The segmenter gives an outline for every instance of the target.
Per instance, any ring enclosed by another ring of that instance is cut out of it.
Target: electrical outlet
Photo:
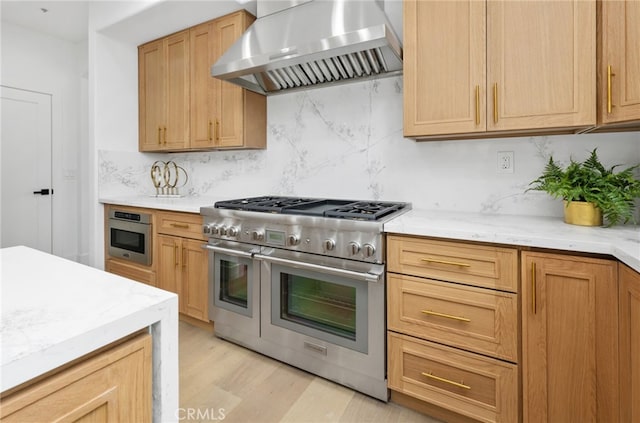
[[[514,153],[511,151],[499,151],[497,154],[497,173],[514,173]]]

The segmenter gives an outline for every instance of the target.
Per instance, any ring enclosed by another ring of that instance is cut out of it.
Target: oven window
[[[127,231],[121,229],[111,228],[111,246],[143,254],[145,253],[145,248],[144,235],[143,233]]]
[[[356,340],[356,288],[293,274],[281,273],[281,285],[280,318],[295,323],[351,340]]]
[[[248,286],[249,282],[248,273],[248,264],[233,262],[221,259],[218,263],[220,271],[220,290],[219,299],[224,302],[233,304],[247,309],[248,299]]]

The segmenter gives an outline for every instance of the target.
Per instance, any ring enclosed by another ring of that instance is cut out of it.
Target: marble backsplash
[[[127,151],[98,150],[98,184],[100,197],[155,194],[149,171],[154,161],[174,161],[185,169],[190,178],[180,192],[185,195],[225,198],[235,198],[266,194],[400,201],[412,202],[414,208],[464,211],[498,214],[557,216],[562,214],[561,202],[539,192],[525,192],[530,182],[538,176],[551,155],[564,164],[571,158],[581,161],[597,146],[602,163],[630,165],[640,163],[640,132],[445,141],[417,142],[402,136],[402,77],[392,77],[273,96],[268,98],[268,137],[266,150],[202,152],[195,153],[149,154]],[[497,154],[500,150],[514,152],[514,173],[504,174],[497,173]],[[134,134],[130,145],[138,145]]]

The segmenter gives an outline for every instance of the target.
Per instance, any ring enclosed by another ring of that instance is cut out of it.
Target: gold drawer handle
[[[533,315],[537,313],[536,289],[536,263],[532,261],[531,281],[532,279],[532,291],[531,295],[532,299],[532,305],[531,303]]]
[[[443,264],[462,267],[469,267],[472,265],[465,263],[457,262],[441,260],[424,258],[420,260],[425,262],[432,263]]]
[[[428,310],[422,310],[421,312],[424,314],[435,316],[442,317],[459,321],[468,322],[472,321],[471,320],[467,318],[443,313],[436,312]]]
[[[422,375],[429,378],[442,382],[450,384],[457,387],[470,390],[472,388],[469,386],[464,384],[462,380],[461,383],[460,383],[436,376],[431,373],[428,373],[422,372]]]
[[[610,114],[612,113],[612,107],[614,107],[612,104],[612,76],[616,76],[615,75],[612,71],[612,66],[608,64],[607,71],[607,113]]]
[[[188,224],[176,223],[171,223],[171,226],[175,228],[189,229],[189,225]]]
[[[493,89],[493,103],[494,109],[493,107],[494,117],[494,123],[498,124],[498,85],[499,84],[495,83]]]
[[[480,92],[479,85],[476,85],[475,90],[475,104],[476,112],[475,121],[476,125],[480,125]]]

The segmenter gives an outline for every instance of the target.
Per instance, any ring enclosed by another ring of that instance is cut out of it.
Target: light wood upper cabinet
[[[570,132],[595,125],[595,1],[578,0],[558,2],[504,1],[458,1],[454,2],[407,0],[404,5],[404,134],[409,137],[426,138],[498,136],[509,133]]]
[[[523,422],[614,422],[618,421],[618,334],[617,263],[613,261],[543,253],[522,252],[522,332]]]
[[[640,127],[640,3],[636,0],[602,0],[597,3],[599,16],[598,23],[599,34],[598,67],[598,124],[624,123],[629,124],[635,122],[635,128]]]
[[[189,31],[182,31],[166,38],[148,43],[139,47],[139,151],[149,151],[177,150],[189,145]]]
[[[211,67],[216,61],[242,34],[255,18],[243,10],[213,20],[208,21],[176,34],[139,46],[140,126],[140,151],[179,151],[236,148],[264,148],[266,144],[266,97],[211,77]]]
[[[640,274],[625,265],[619,264],[620,285],[619,308],[619,347],[620,367],[619,371],[620,379],[620,423],[630,423],[640,421]]]
[[[486,130],[486,27],[486,3],[482,1],[404,1],[404,135],[409,136],[482,132]]]

